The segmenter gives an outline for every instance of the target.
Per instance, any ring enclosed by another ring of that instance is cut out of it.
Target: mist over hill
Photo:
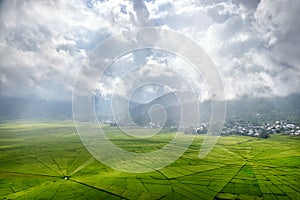
[[[14,119],[72,119],[72,106],[71,102],[67,101],[50,101],[42,99],[32,99],[12,97],[6,97],[0,96],[0,118],[3,119],[9,119],[7,120]]]
[[[241,119],[251,121],[256,121],[267,122],[279,120],[286,120],[293,121],[299,123],[300,121],[300,94],[292,94],[292,95],[281,97],[259,98],[243,97],[237,100],[227,101],[227,119],[232,119],[236,120]]]
[[[268,122],[280,120],[287,120],[299,123],[300,121],[300,94],[294,94],[284,97],[256,98],[247,97],[245,96],[237,100],[230,100],[226,102],[227,107],[226,112],[226,120],[242,120],[254,122]],[[178,125],[180,118],[180,106],[174,102],[175,100],[170,98],[170,94],[167,94],[150,102],[146,104],[142,104],[138,106],[131,110],[132,116],[135,122],[140,125],[147,125],[150,121],[149,115],[147,112],[151,106],[156,104],[160,104],[164,106],[168,115],[167,121],[167,125]],[[200,122],[207,122],[210,120],[211,108],[211,101],[205,101],[200,103],[199,102],[200,116]],[[181,106],[186,107],[192,102],[186,102]]]
[[[226,102],[227,106],[226,120],[241,120],[266,122],[280,120],[288,120],[300,123],[300,94],[294,94],[283,97],[261,98],[242,97],[236,100],[230,100]],[[40,99],[31,99],[0,96],[0,119],[9,119],[72,119],[72,101],[65,101],[59,102]],[[121,113],[126,110],[128,110],[134,122],[139,125],[146,125],[151,122],[151,118],[149,115],[149,109],[155,105],[161,105],[161,108],[156,108],[157,112],[162,112],[162,108],[167,116],[166,121],[166,126],[178,125],[181,113],[177,98],[174,94],[168,93],[153,100],[147,103],[141,103],[129,101],[129,109],[122,110],[126,106],[122,104],[118,105],[112,104],[110,99],[97,98],[95,109],[99,120],[106,120],[113,119],[111,105],[116,106],[113,110]],[[210,101],[205,101],[200,103],[199,102],[200,114],[200,118],[201,122],[206,122],[210,120],[211,105]],[[190,105],[188,94],[185,102],[184,100],[181,105],[185,107]],[[121,97],[117,100],[121,103]],[[154,114],[156,112],[154,108]]]

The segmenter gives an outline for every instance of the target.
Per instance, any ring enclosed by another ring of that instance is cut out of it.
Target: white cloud
[[[230,99],[245,95],[259,96],[278,95],[286,95],[299,91],[300,79],[300,28],[298,21],[300,10],[300,2],[296,0],[286,1],[282,0],[240,1],[197,1],[193,0],[175,1],[170,0],[150,1],[76,1],[61,1],[48,2],[44,1],[1,1],[0,22],[0,71],[0,94],[11,96],[31,96],[48,99],[69,100],[71,96],[74,80],[80,67],[87,57],[89,52],[100,42],[112,35],[133,29],[137,26],[148,26],[155,25],[177,31],[194,39],[198,42],[213,60],[224,81],[226,96]],[[169,71],[150,66],[158,66],[162,68],[172,65],[175,70],[197,85],[203,93],[203,100],[209,96],[205,84],[187,67],[179,67],[184,64],[176,57],[165,58],[158,54],[152,54],[148,51],[141,52],[137,51],[117,60],[111,68],[111,76],[102,84],[92,86],[95,90],[99,90],[108,95],[126,72],[133,70],[136,77],[140,77],[148,70],[147,74],[162,80],[168,78]],[[135,69],[143,64],[149,67],[137,71]],[[116,71],[113,67],[123,66],[122,70]],[[130,87],[132,83],[122,83],[124,87]],[[131,80],[136,80],[133,75]]]
[[[117,34],[126,29],[130,26],[130,19],[129,15],[120,11],[120,3],[93,2],[90,9],[87,7],[84,1],[75,1],[71,2],[59,1],[52,2],[40,1],[8,1],[1,4],[1,15],[0,54],[2,59],[0,64],[1,74],[1,95],[16,96],[35,96],[41,98],[60,100],[70,100],[74,81],[77,72],[87,56],[88,51],[102,41],[109,35]],[[130,10],[129,5],[127,9]]]

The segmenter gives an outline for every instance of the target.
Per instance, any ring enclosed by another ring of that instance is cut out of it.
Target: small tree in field
[[[265,131],[263,131],[260,135],[261,138],[268,138],[269,136],[269,134]]]

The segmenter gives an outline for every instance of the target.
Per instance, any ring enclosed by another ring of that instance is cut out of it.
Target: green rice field
[[[80,141],[73,123],[69,121],[40,123],[27,122],[8,122],[0,124],[0,199],[173,199],[296,199],[300,199],[300,137],[294,136],[272,135],[267,139],[261,139],[243,136],[232,136],[220,137],[210,154],[202,159],[198,158],[199,150],[205,136],[201,135],[197,136],[188,150],[177,160],[163,169],[147,173],[125,173],[110,168],[93,158]],[[135,139],[123,135],[117,127],[108,127],[103,127],[109,134],[109,138],[118,146],[129,151],[138,152],[148,152],[162,147],[172,139],[175,133],[163,132],[148,139]]]

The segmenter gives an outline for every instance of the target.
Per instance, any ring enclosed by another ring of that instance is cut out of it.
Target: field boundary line
[[[62,176],[66,176],[65,175],[62,170],[61,168],[54,158],[55,157],[51,157],[51,158],[58,168],[62,175]]]
[[[54,178],[62,178],[59,176],[50,175],[44,174],[37,174],[27,173],[19,172],[5,171],[0,171],[0,173],[4,172],[3,173],[19,174],[31,176],[42,176]]]
[[[69,174],[70,176],[76,173],[80,170],[86,167],[91,164],[91,163],[95,161],[96,160],[92,157],[89,158],[89,159],[85,161],[78,167]]]
[[[213,199],[215,199],[218,195],[218,193],[219,195],[222,190],[223,192],[223,190],[234,178],[243,168],[245,165],[246,167],[247,162],[245,162],[240,168],[231,178],[222,188],[214,197]]]
[[[62,175],[59,173],[58,172],[47,165],[39,160],[35,157],[32,159],[34,159],[47,168],[54,172],[60,176]]]
[[[172,180],[174,180],[168,177],[160,170],[155,170],[162,175],[162,176],[166,178],[166,180],[170,183],[172,192],[174,192],[174,188]]]
[[[72,181],[81,185],[83,185],[89,187],[93,189],[98,190],[102,192],[104,192],[111,195],[124,199],[129,200],[129,199],[125,197],[114,193],[100,188],[94,187],[96,186],[92,186],[88,184],[72,179],[69,179]]]

